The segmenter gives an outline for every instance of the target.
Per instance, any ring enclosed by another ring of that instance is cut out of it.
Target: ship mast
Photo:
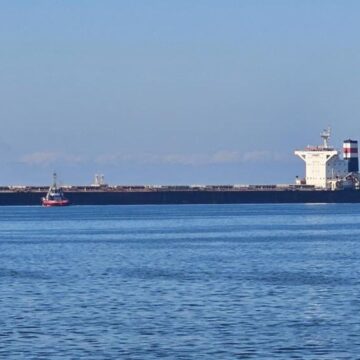
[[[329,140],[331,133],[331,129],[329,126],[326,130],[325,128],[321,134],[320,133],[322,140],[323,138],[323,147],[324,149],[328,149],[329,147]]]
[[[57,175],[55,171],[53,174],[53,183],[52,187],[55,189],[57,189]]]

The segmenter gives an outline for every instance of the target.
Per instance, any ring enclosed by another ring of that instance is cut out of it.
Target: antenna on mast
[[[321,134],[320,133],[322,140],[323,138],[323,146],[325,149],[329,148],[329,139],[331,135],[331,129],[329,126],[326,130],[325,128]]]
[[[57,175],[55,171],[53,174],[53,187],[56,188],[57,186]]]

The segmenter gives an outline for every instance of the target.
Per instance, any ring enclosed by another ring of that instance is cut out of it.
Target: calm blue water
[[[55,208],[27,207],[0,207],[0,358],[13,359],[330,359],[359,359],[360,344],[360,205],[213,205],[209,206],[111,206]]]

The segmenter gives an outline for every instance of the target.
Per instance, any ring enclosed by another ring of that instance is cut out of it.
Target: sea
[[[0,359],[287,359],[360,359],[360,204],[269,204],[262,205],[93,206],[73,206],[64,208],[20,207],[0,207]]]

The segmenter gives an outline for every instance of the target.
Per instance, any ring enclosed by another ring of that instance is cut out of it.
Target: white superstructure
[[[299,150],[295,151],[295,154],[305,161],[306,167],[305,183],[308,185],[312,185],[318,188],[331,188],[332,184],[335,180],[344,178],[348,173],[348,162],[340,157],[340,152],[329,145],[330,129],[328,129],[321,133],[323,141],[323,145],[315,146],[309,146],[304,150]]]
[[[105,178],[103,174],[95,174],[94,179],[94,184],[93,182],[92,186],[100,187],[103,186],[107,186],[107,184],[105,182]]]

